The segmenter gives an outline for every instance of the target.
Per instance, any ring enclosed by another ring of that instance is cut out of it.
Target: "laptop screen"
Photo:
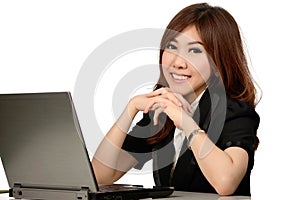
[[[14,94],[0,95],[0,154],[8,179],[9,186],[20,185],[27,187],[44,188],[75,189],[79,189],[83,187],[88,188],[92,191],[97,191],[98,187],[93,172],[85,146],[70,94],[66,92],[61,92],[57,93]]]

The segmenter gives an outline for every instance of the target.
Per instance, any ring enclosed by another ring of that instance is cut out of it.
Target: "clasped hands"
[[[162,113],[167,114],[169,118],[173,121],[175,126],[180,129],[182,129],[182,125],[184,120],[191,117],[193,111],[189,103],[185,99],[182,95],[174,92],[169,88],[164,87],[147,94],[139,95],[132,98],[131,102],[138,111],[142,111],[147,114],[150,111],[154,111],[154,116],[153,121],[156,126],[158,122],[158,116]]]

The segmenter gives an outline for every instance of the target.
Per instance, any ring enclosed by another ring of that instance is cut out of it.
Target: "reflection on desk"
[[[166,198],[160,198],[155,200],[173,200],[171,199],[178,200],[250,200],[251,198],[247,196],[220,196],[216,194],[204,193],[197,193],[187,192],[175,191],[170,197]],[[7,200],[12,199],[14,198],[9,198],[7,193],[5,194],[0,194],[0,200]]]

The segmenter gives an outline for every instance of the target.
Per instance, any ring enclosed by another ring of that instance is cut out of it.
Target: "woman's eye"
[[[197,53],[202,53],[202,51],[198,48],[192,48],[188,50],[190,51],[188,52]]]
[[[172,44],[168,44],[166,47],[166,49],[177,49],[177,47],[176,46]]]

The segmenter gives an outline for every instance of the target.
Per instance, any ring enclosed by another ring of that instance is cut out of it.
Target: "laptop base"
[[[69,189],[57,189],[43,188],[23,187],[17,183],[14,187],[9,190],[9,197],[12,197],[16,199],[39,199],[50,200],[54,199],[59,200],[105,200],[112,199],[123,200],[121,199],[130,200],[135,200],[143,198],[159,198],[166,197],[170,196],[173,192],[174,188],[170,187],[155,187],[150,189],[148,188],[141,188],[137,191],[133,189],[132,190],[117,192],[119,191],[105,192],[92,192],[87,188],[82,188],[81,190]]]
[[[46,199],[67,200],[88,200],[89,198],[89,191],[87,188],[83,188],[80,190],[57,189],[37,188],[23,187],[20,185],[15,185],[14,187],[10,189],[9,194],[10,197],[14,197],[16,199]]]

